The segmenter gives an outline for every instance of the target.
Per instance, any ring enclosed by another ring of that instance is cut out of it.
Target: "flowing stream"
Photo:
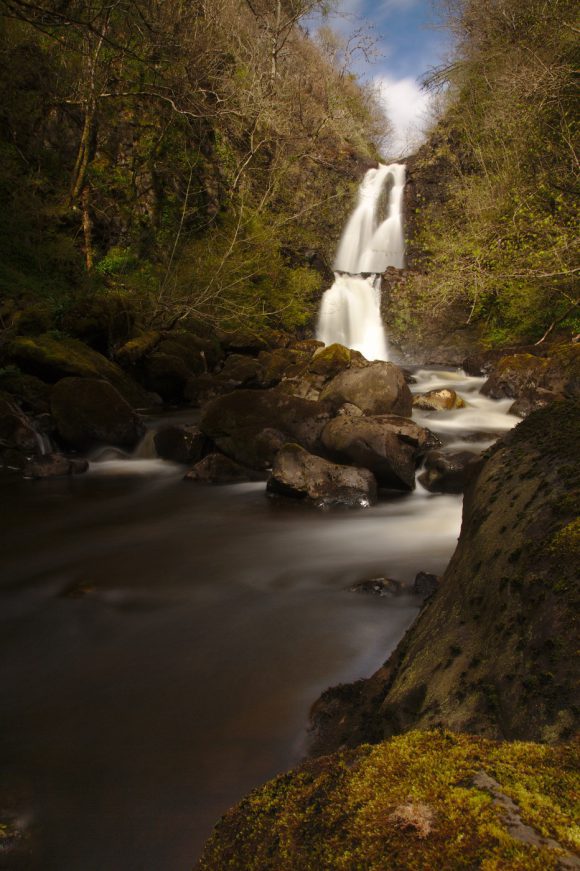
[[[422,488],[360,512],[319,513],[305,506],[268,499],[261,483],[211,488],[182,481],[183,468],[154,458],[150,434],[132,458],[109,450],[94,457],[88,474],[76,478],[2,483],[1,520],[4,537],[0,578],[0,764],[3,798],[13,793],[38,829],[38,868],[59,871],[180,871],[190,867],[217,817],[248,790],[299,761],[303,752],[309,706],[326,686],[370,674],[387,657],[414,618],[420,603],[409,591],[393,598],[351,593],[348,588],[357,580],[384,575],[410,583],[419,570],[441,573],[453,551],[460,528],[461,496],[427,494]],[[476,451],[517,422],[504,405],[477,394],[482,381],[459,373],[419,370],[413,390],[422,392],[440,384],[454,387],[470,404],[465,410],[422,414],[421,421],[440,433],[448,450],[464,443]],[[187,412],[171,419],[193,419]]]

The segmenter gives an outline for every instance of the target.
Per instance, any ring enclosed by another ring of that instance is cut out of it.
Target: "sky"
[[[339,15],[334,15],[329,22],[333,28],[345,35],[364,24],[372,28],[381,56],[370,66],[360,60],[354,70],[365,79],[372,79],[380,88],[381,97],[394,128],[394,134],[388,142],[389,157],[398,157],[410,152],[418,145],[428,113],[431,97],[420,88],[420,79],[425,73],[443,60],[448,44],[448,34],[443,28],[434,26],[437,20],[433,0],[339,0]]]

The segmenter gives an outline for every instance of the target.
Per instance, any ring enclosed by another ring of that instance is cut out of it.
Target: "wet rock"
[[[404,585],[400,581],[384,577],[378,577],[357,582],[349,588],[350,592],[369,594],[382,597],[387,596],[391,597],[401,594]]]
[[[287,444],[277,453],[267,485],[267,490],[271,493],[305,500],[320,508],[339,507],[357,508],[366,507],[376,502],[376,481],[368,470],[335,464],[309,453],[297,444]]]
[[[200,425],[201,430],[209,437],[224,454],[241,463],[256,469],[265,469],[270,467],[277,449],[269,438],[259,438],[263,430],[274,430],[283,435],[285,441],[297,442],[307,449],[316,449],[319,445],[321,431],[330,418],[330,412],[325,405],[291,396],[275,390],[242,390],[215,399],[208,403],[203,410]]]
[[[82,450],[96,444],[101,443],[130,448],[134,447],[144,433],[144,428],[139,418],[117,390],[109,382],[88,378],[64,378],[54,386],[51,398],[51,408],[58,435],[66,445]]]
[[[352,403],[369,415],[377,415],[391,412],[403,416],[410,416],[412,408],[412,397],[401,370],[393,364],[379,361],[368,364],[363,368],[352,367],[340,373],[327,384],[320,394],[320,400],[328,402],[336,408],[346,403]]]
[[[431,492],[458,493],[463,492],[471,470],[479,461],[479,455],[466,451],[462,451],[446,453],[438,451],[433,451],[427,455],[425,462],[425,470],[419,477],[419,483]]]
[[[437,591],[441,582],[441,578],[433,574],[424,572],[419,572],[415,578],[413,586],[413,591],[415,594],[425,598],[429,597]]]
[[[198,462],[195,466],[186,473],[184,480],[198,483],[225,484],[241,483],[256,480],[255,472],[227,457],[218,453],[211,453]]]
[[[37,479],[67,476],[84,473],[88,470],[89,464],[87,460],[80,458],[68,458],[61,454],[56,453],[52,453],[37,457],[28,461],[23,470],[24,477],[29,478]]]
[[[185,464],[199,462],[207,451],[208,441],[206,437],[197,426],[178,425],[164,427],[156,432],[154,438],[155,448],[158,456],[167,460]]]
[[[518,398],[510,407],[509,413],[523,419],[533,412],[546,407],[558,398],[557,394],[550,391],[544,390],[538,387],[530,396]]]
[[[413,399],[413,407],[425,410],[429,410],[442,411],[465,407],[465,402],[453,389],[443,388],[445,389],[432,390],[424,394],[416,395]]]
[[[65,377],[96,378],[104,379],[114,386],[127,402],[135,408],[150,406],[150,400],[146,392],[137,384],[118,366],[93,349],[76,339],[64,338],[55,338],[49,335],[39,336],[18,336],[6,344],[2,350],[2,359],[19,367],[23,372],[38,377],[43,381],[52,384]]]
[[[410,420],[392,415],[374,417],[363,417],[341,416],[329,422],[322,432],[321,440],[329,455],[338,461],[352,463],[372,471],[380,486],[411,491],[415,485],[415,470],[422,453],[438,440],[428,431]]]

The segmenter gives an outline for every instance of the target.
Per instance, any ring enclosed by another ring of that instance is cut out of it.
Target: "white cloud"
[[[431,100],[431,95],[421,90],[416,80],[410,77],[397,79],[387,76],[381,76],[376,80],[387,115],[393,126],[393,134],[388,143],[391,157],[401,157],[412,152],[420,143],[424,137],[423,132],[428,119]]]

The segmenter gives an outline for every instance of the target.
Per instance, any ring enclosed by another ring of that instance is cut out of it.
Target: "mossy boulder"
[[[114,387],[106,381],[94,379],[66,378],[59,381],[54,387],[51,398],[51,409],[59,437],[65,445],[81,450],[86,449],[95,444],[105,444],[128,448],[134,447],[144,432],[143,424],[131,407]]]
[[[18,336],[8,342],[2,350],[2,360],[15,365],[23,372],[36,377],[47,383],[52,384],[66,377],[96,378],[108,380],[133,407],[147,407],[150,403],[149,398],[140,386],[133,382],[121,368],[96,351],[77,339],[62,337],[57,338],[48,334],[36,336]]]
[[[377,501],[377,488],[374,476],[366,469],[336,464],[309,453],[297,444],[286,444],[280,449],[275,458],[271,474],[266,487],[270,493],[305,500],[320,508],[339,507],[357,508],[368,507]]]
[[[496,399],[505,397],[533,399],[547,390],[554,397],[580,398],[580,345],[568,344],[551,348],[548,356],[538,356],[527,353],[522,353],[503,357],[496,362],[488,379],[481,389],[482,393]]]
[[[24,409],[34,414],[43,414],[49,410],[51,387],[35,376],[25,374],[14,366],[9,366],[0,370],[0,391],[12,395]]]
[[[115,360],[124,368],[131,368],[145,356],[153,351],[162,339],[162,334],[156,330],[150,330],[130,339],[119,348],[115,353]]]
[[[320,433],[330,418],[329,409],[324,405],[284,394],[275,390],[240,390],[214,399],[204,407],[199,427],[224,454],[241,463],[255,469],[270,468],[276,452],[282,442],[295,442],[309,450],[315,450],[320,447]],[[274,432],[279,435],[276,439],[262,437],[265,431],[269,433]]]
[[[328,346],[320,348],[314,354],[308,370],[312,373],[325,376],[327,378],[333,377],[350,366],[352,355],[357,354],[339,343],[335,343]]]
[[[226,358],[222,368],[216,378],[219,381],[229,385],[231,390],[237,386],[242,386],[249,382],[255,382],[260,379],[261,371],[261,366],[257,359],[252,357],[240,354],[232,354]]]
[[[259,354],[258,359],[261,369],[260,380],[262,387],[270,387],[276,385],[284,378],[295,378],[300,376],[306,369],[311,358],[311,353],[303,350],[286,348],[280,348],[269,351],[264,351]]]
[[[553,741],[566,739],[578,730],[579,688],[575,630],[579,600],[580,539],[577,520],[580,506],[580,476],[579,461],[580,403],[559,401],[544,410],[535,412],[487,451],[477,473],[469,481],[465,495],[462,527],[458,546],[443,577],[442,583],[388,662],[368,680],[326,691],[313,708],[313,750],[322,753],[416,728],[444,727],[497,738]]]
[[[373,746],[366,745],[308,762],[253,791],[219,821],[205,848],[195,870],[240,869],[247,871],[387,871],[478,868],[500,871],[550,871],[579,867],[574,796],[579,786],[577,747],[569,745],[550,747],[532,743],[503,743],[447,732],[413,732]]]
[[[405,417],[410,416],[412,408],[412,398],[403,373],[398,367],[391,363],[376,361],[364,367],[351,367],[341,372],[326,385],[320,395],[320,399],[337,408],[346,403],[350,403],[360,408],[367,415],[377,415],[391,413]]]

